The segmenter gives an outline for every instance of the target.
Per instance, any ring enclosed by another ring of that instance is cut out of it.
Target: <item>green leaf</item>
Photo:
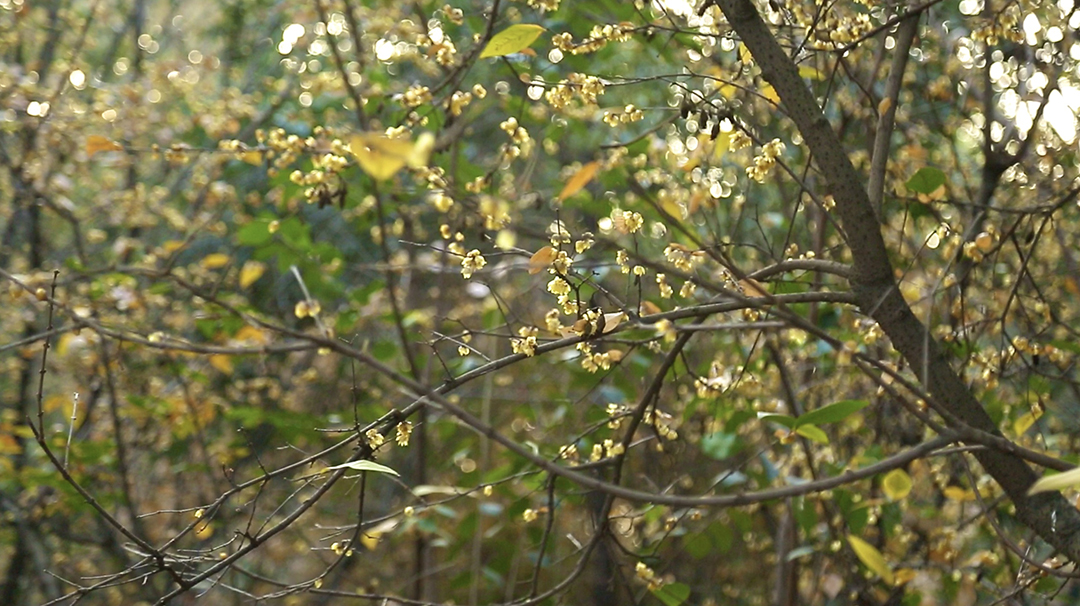
[[[269,231],[269,221],[265,220],[255,220],[241,227],[237,232],[237,240],[241,245],[250,246],[262,246],[271,240],[272,235]]]
[[[891,585],[893,582],[893,573],[884,556],[874,547],[860,538],[849,534],[847,538],[852,549],[861,562],[870,570],[879,576],[887,583]]]
[[[503,56],[519,52],[531,45],[545,29],[539,25],[531,24],[518,24],[509,27],[493,36],[481,53],[480,58]]]
[[[764,422],[770,422],[779,424],[790,429],[794,428],[796,425],[796,419],[789,415],[766,413],[758,413],[758,419]]]
[[[702,437],[700,444],[702,452],[712,458],[719,460],[725,460],[735,454],[740,450],[741,446],[737,433],[719,432],[715,432]]]
[[[803,425],[795,427],[795,433],[816,442],[823,444],[828,444],[829,440],[824,431],[814,425]]]
[[[917,193],[929,195],[940,187],[946,183],[946,176],[940,169],[929,167],[923,167],[910,177],[905,184],[906,188]]]
[[[655,590],[652,590],[653,595],[667,606],[679,606],[690,596],[690,587],[684,584],[676,582],[666,584]]]
[[[817,425],[837,422],[842,420],[854,413],[868,406],[869,402],[865,400],[845,400],[828,405],[804,414],[797,419],[795,427],[806,425]]]

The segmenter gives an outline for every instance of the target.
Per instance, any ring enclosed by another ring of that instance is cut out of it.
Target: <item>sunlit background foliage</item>
[[[509,0],[398,3],[367,0],[168,2],[150,0],[0,0],[0,258],[4,305],[0,318],[0,604],[309,603],[886,604],[1064,603],[1076,590],[1053,572],[1072,569],[1014,517],[1013,505],[961,446],[932,448],[850,481],[827,481],[930,443],[937,427],[917,377],[851,293],[852,256],[822,174],[763,70],[715,6],[700,2]],[[799,71],[871,194],[901,292],[1007,439],[1066,461],[1076,460],[1078,319],[1077,112],[1080,108],[1080,13],[1071,1],[825,2],[775,0],[753,3]],[[695,499],[747,493],[744,503]]]

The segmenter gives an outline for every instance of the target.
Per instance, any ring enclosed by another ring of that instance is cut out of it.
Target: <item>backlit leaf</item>
[[[825,444],[829,443],[828,437],[823,430],[814,425],[801,425],[795,428],[795,433],[806,438],[818,443]]]
[[[847,538],[850,546],[862,563],[870,570],[879,576],[887,583],[892,585],[894,580],[893,573],[884,556],[874,547],[860,538],[849,534]]]
[[[1080,484],[1080,468],[1076,468],[1071,470],[1041,478],[1032,485],[1028,492],[1029,495],[1063,489],[1072,487]]]
[[[903,469],[894,469],[885,475],[882,480],[882,489],[885,495],[889,500],[894,501],[902,500],[911,492],[913,485],[911,478]]]
[[[503,56],[519,52],[530,46],[545,29],[539,25],[531,24],[515,24],[493,36],[481,53],[480,58]]]
[[[348,462],[333,466],[330,466],[303,476],[301,478],[306,478],[345,468],[360,471],[371,471],[395,476],[399,476],[399,473],[387,466],[368,460],[361,460]]]
[[[595,175],[600,167],[600,161],[593,161],[582,166],[567,182],[557,197],[557,200],[561,202],[580,191]]]
[[[1013,423],[1013,429],[1016,436],[1018,437],[1027,432],[1042,415],[1042,410],[1037,408],[1018,417]]]
[[[845,400],[822,407],[806,413],[799,417],[797,421],[797,425],[808,424],[819,425],[828,423],[832,423],[840,421],[869,405],[869,402],[865,400]]]
[[[380,133],[359,133],[351,137],[349,141],[350,150],[363,170],[373,178],[380,181],[387,180],[404,167],[419,168],[426,165],[435,143],[434,136],[430,133],[424,133],[414,142],[408,138],[392,139]]]
[[[656,589],[651,590],[654,596],[656,597],[667,606],[679,606],[684,603],[690,594],[690,587],[682,583],[674,582],[676,583],[666,583]]]
[[[906,188],[914,192],[927,195],[934,193],[937,189],[945,184],[946,180],[945,174],[939,169],[931,167],[923,167],[914,173],[905,184]]]

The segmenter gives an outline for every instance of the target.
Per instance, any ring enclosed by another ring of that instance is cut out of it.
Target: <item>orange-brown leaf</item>
[[[532,275],[539,273],[549,266],[558,257],[558,252],[552,246],[545,246],[534,253],[530,259],[528,273]]]
[[[570,179],[557,197],[557,200],[561,202],[580,191],[596,174],[600,166],[600,161],[593,161],[582,166]]]
[[[86,151],[88,156],[92,156],[99,152],[108,151],[119,151],[124,149],[121,145],[101,135],[90,135],[86,141]]]

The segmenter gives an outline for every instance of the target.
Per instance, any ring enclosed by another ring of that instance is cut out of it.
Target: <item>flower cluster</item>
[[[703,259],[706,254],[702,251],[692,251],[687,247],[677,243],[671,243],[664,249],[663,253],[666,260],[679,270],[686,272],[692,271],[695,265]]]
[[[385,443],[385,438],[377,429],[371,428],[365,434],[366,444],[373,450],[377,449]]]
[[[545,98],[553,109],[558,110],[568,108],[575,97],[588,106],[597,104],[597,97],[604,93],[604,83],[597,77],[573,72],[567,79],[562,80],[546,92]]]
[[[768,173],[776,165],[776,160],[785,149],[785,145],[778,139],[774,139],[762,146],[761,154],[755,157],[751,166],[746,169],[748,176],[760,183],[764,181]]]
[[[419,85],[413,85],[402,94],[401,101],[404,106],[410,108],[414,108],[431,101],[432,97],[430,90],[427,86]]]
[[[648,566],[642,562],[638,562],[635,568],[635,575],[637,579],[647,584],[648,589],[655,592],[662,588],[664,584],[664,580],[659,576]]]
[[[462,267],[462,274],[465,279],[470,279],[474,273],[486,266],[487,262],[479,250],[473,249],[464,256],[461,263]]]
[[[396,432],[395,441],[399,447],[403,447],[408,446],[412,431],[413,431],[413,426],[411,422],[406,421],[398,424],[396,427]]]
[[[627,22],[616,24],[595,25],[587,38],[575,44],[572,37],[567,31],[553,36],[552,41],[554,47],[560,51],[576,55],[592,53],[604,48],[610,42],[623,42],[629,40],[634,29],[634,24]]]
[[[624,234],[630,234],[639,232],[644,224],[644,219],[640,213],[633,211],[626,211],[616,208],[612,210],[610,217],[612,227],[617,231]]]
[[[593,445],[590,455],[590,461],[595,462],[605,458],[612,458],[620,455],[624,453],[625,449],[622,443],[617,443],[610,439],[606,439],[601,443],[597,443]]]
[[[545,12],[549,11],[552,12],[556,11],[559,7],[561,0],[527,0],[528,5],[533,8],[540,10],[541,12]]]
[[[631,104],[624,107],[622,111],[607,111],[604,115],[603,121],[613,128],[619,125],[643,120],[644,115],[642,111]]]
[[[537,336],[539,332],[537,328],[526,326],[519,329],[518,333],[521,338],[511,338],[511,344],[513,352],[523,354],[528,357],[534,356],[537,345]]]

